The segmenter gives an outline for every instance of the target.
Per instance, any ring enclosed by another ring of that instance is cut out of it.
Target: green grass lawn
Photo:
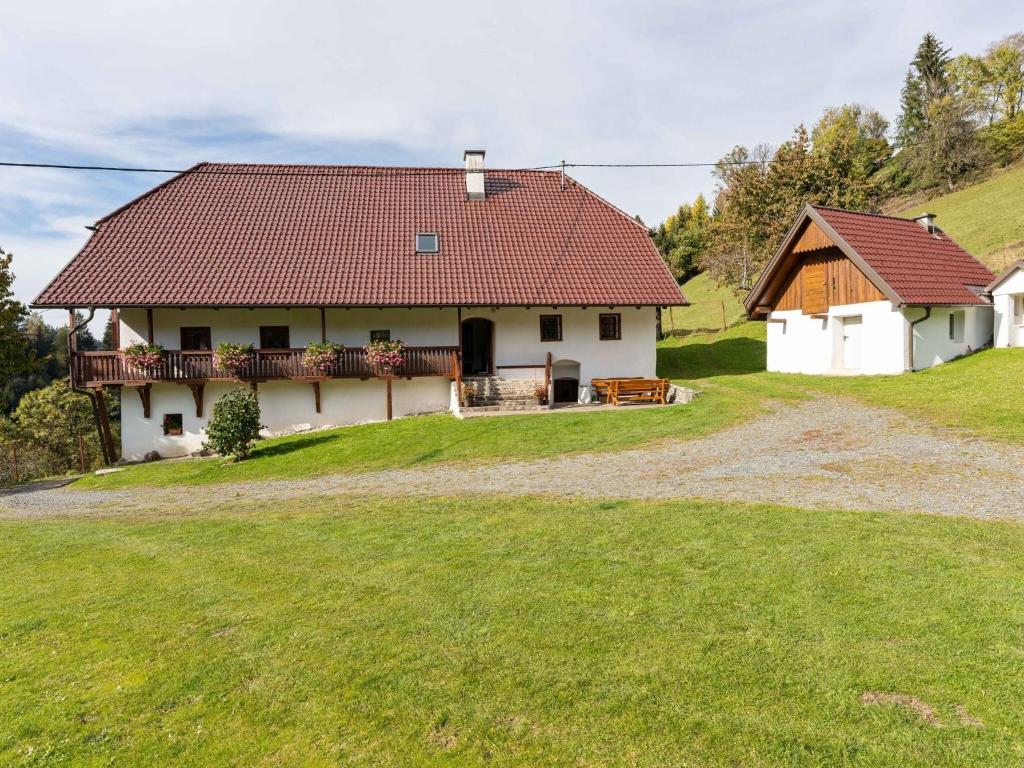
[[[967,250],[998,273],[1014,260],[1024,257],[1024,207],[1021,203],[1024,198],[1024,165],[1018,165],[996,172],[992,177],[983,182],[902,210],[900,216],[913,216],[926,210],[937,214],[937,224]]]
[[[745,319],[746,314],[742,304],[733,291],[727,287],[719,286],[708,273],[702,273],[683,284],[682,291],[690,303],[689,307],[673,307],[662,313],[662,325],[665,333],[682,335],[698,332],[721,331],[725,327],[734,325]]]
[[[0,523],[0,765],[88,765],[750,765],[1008,765],[1024,760],[1020,671],[1024,656],[1024,528],[1018,525],[911,515],[817,512],[703,503],[556,503],[540,500],[464,499],[355,505],[318,501],[178,518],[84,519]],[[869,690],[915,696],[935,709],[942,727],[930,726],[900,706],[865,706],[858,697]],[[984,723],[983,729],[960,724],[958,704]]]

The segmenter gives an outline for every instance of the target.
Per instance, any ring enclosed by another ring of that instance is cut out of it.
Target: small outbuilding
[[[995,276],[936,226],[931,213],[908,219],[807,205],[800,215],[744,302],[750,318],[767,320],[767,368],[771,371],[816,374],[893,374],[930,367],[974,351],[993,341],[993,306],[985,291]]]
[[[1024,347],[1024,259],[1010,266],[986,288],[991,295],[995,313],[994,340],[994,347]]]

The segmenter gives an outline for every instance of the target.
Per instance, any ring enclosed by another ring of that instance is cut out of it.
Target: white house
[[[816,374],[893,374],[927,368],[978,349],[993,341],[993,309],[985,290],[994,276],[936,226],[930,213],[913,220],[806,205],[745,301],[748,316],[768,321],[767,368],[771,371]]]
[[[1009,267],[987,287],[987,292],[991,295],[995,314],[994,347],[1024,347],[1024,261],[1019,261]]]
[[[118,349],[141,340],[165,349],[160,366],[144,370],[126,363],[121,351],[72,353],[72,383],[92,395],[100,421],[106,420],[105,389],[121,388],[121,454],[135,460],[154,450],[165,456],[185,455],[201,447],[211,403],[234,386],[252,386],[259,398],[264,422],[272,432],[363,422],[457,407],[460,381],[469,380],[483,393],[546,388],[550,399],[575,401],[592,377],[654,377],[657,307],[686,303],[643,226],[569,177],[556,172],[483,169],[484,151],[467,151],[464,168],[420,168],[199,164],[99,220],[89,241],[34,302],[35,307],[113,310]],[[405,362],[393,380],[381,381],[368,366],[362,348],[373,339],[401,339],[406,346]],[[256,348],[248,368],[237,378],[214,365],[213,350],[223,341],[250,343]],[[303,365],[304,346],[324,340],[345,346],[335,369],[324,375]]]

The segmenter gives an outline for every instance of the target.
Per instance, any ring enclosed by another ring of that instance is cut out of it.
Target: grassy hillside
[[[927,211],[937,214],[937,224],[971,253],[996,272],[1016,260],[1024,257],[1024,165],[1018,165],[998,172],[985,181],[950,194],[925,201],[916,201],[912,204],[896,203],[891,212],[903,216],[911,216]]]
[[[691,279],[682,286],[683,293],[690,302],[690,307],[675,307],[669,312],[663,313],[663,329],[665,333],[676,335],[684,335],[697,331],[719,331],[726,327],[736,324],[745,317],[745,312],[740,301],[730,288],[718,285],[706,272]]]

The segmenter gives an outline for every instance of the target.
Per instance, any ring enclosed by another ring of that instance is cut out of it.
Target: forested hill
[[[926,34],[910,60],[904,81],[891,84],[901,95],[899,113],[891,120],[868,105],[851,103],[829,108],[814,122],[797,126],[791,138],[774,148],[766,144],[733,148],[715,167],[716,192],[712,201],[701,197],[683,205],[651,233],[664,258],[681,283],[704,271],[716,282],[736,291],[755,280],[803,206],[808,203],[856,210],[911,215],[925,207],[938,215],[938,224],[972,253],[996,269],[1024,252],[1024,224],[1021,204],[1024,188],[1024,32],[998,39],[979,54],[965,53],[956,56],[932,34]]]

